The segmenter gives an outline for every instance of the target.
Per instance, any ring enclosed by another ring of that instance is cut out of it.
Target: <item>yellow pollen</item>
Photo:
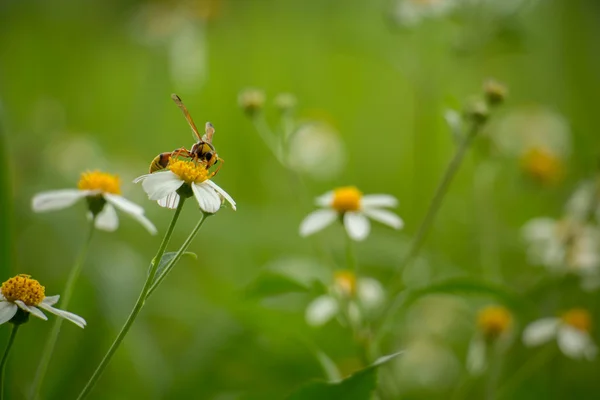
[[[357,285],[357,281],[356,276],[353,272],[345,270],[340,271],[336,271],[334,275],[334,280],[336,288],[340,290],[341,293],[347,296],[354,296],[356,293]]]
[[[563,164],[561,159],[554,153],[542,147],[534,147],[524,153],[521,158],[521,167],[526,173],[536,180],[544,184],[554,184],[559,182],[563,176]]]
[[[167,168],[170,170],[188,184],[195,183],[200,183],[206,181],[209,177],[209,172],[205,165],[196,163],[192,161],[175,160],[171,159]]]
[[[592,321],[589,312],[583,309],[571,309],[564,313],[561,318],[565,323],[582,331],[586,332],[590,332],[592,327]]]
[[[332,204],[332,208],[341,213],[349,211],[358,211],[361,207],[361,202],[362,194],[356,187],[352,186],[338,188],[334,190],[334,196]]]
[[[495,339],[508,330],[512,323],[512,316],[509,310],[501,306],[490,305],[480,310],[478,315],[477,324],[480,330],[487,339]]]
[[[77,187],[82,190],[98,190],[103,193],[120,194],[120,180],[118,176],[103,172],[97,171],[89,171],[82,173]]]
[[[36,306],[40,304],[45,297],[45,288],[36,280],[30,278],[30,275],[20,274],[4,282],[1,287],[2,294],[6,299],[7,301],[12,302],[19,300],[23,301],[27,306]]]

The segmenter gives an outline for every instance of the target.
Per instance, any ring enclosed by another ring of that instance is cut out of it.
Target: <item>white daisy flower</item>
[[[334,281],[330,288],[329,293],[318,297],[311,302],[308,306],[305,313],[305,318],[307,323],[312,326],[321,326],[325,324],[334,317],[344,315],[351,319],[351,323],[357,324],[369,313],[377,309],[382,303],[384,299],[384,290],[381,284],[376,279],[366,277],[358,278],[351,271],[339,271],[334,274]]]
[[[37,193],[32,200],[32,208],[34,212],[44,212],[63,209],[73,205],[82,198],[86,198],[91,215],[96,214],[95,224],[96,228],[112,232],[118,228],[119,222],[115,207],[131,216],[152,234],[156,234],[156,227],[145,217],[143,208],[121,196],[120,185],[120,180],[117,176],[97,171],[89,171],[82,174],[78,184],[78,189],[66,189]]]
[[[417,25],[423,20],[431,18],[440,18],[452,11],[457,5],[457,0],[397,0],[391,14],[399,24],[408,27],[413,27]]]
[[[576,359],[586,359],[591,360],[596,357],[597,349],[591,338],[590,333],[592,323],[590,314],[585,309],[571,309],[559,317],[542,318],[528,325],[523,333],[523,341],[525,345],[531,347],[543,344],[555,338],[561,351],[567,356]]]
[[[522,229],[522,233],[529,246],[528,255],[531,263],[543,265],[555,272],[566,272],[570,271],[585,275],[589,275],[598,271],[600,264],[600,230],[593,225],[577,221],[571,217],[560,220],[555,220],[551,218],[537,218],[528,222]]]
[[[492,346],[506,344],[511,332],[513,318],[509,310],[502,306],[495,305],[491,305],[480,309],[477,320],[477,332],[471,341],[468,350],[466,365],[468,371],[474,375],[478,375],[484,372],[487,367],[489,354]]]
[[[235,211],[236,209],[236,204],[232,197],[216,184],[210,180],[211,174],[202,164],[198,164],[192,161],[175,160],[171,160],[166,170],[156,172],[138,177],[134,181],[135,183],[142,182],[142,187],[147,194],[150,200],[156,200],[161,207],[176,208],[179,203],[180,193],[181,188],[189,189],[189,196],[193,194],[202,210],[207,213],[217,213],[225,199]]]
[[[397,199],[391,195],[381,194],[363,196],[355,186],[338,188],[321,196],[316,199],[316,204],[324,208],[313,212],[304,219],[300,226],[300,236],[307,236],[321,230],[332,223],[337,219],[341,219],[350,238],[357,241],[364,240],[370,232],[370,223],[367,217],[387,225],[395,229],[401,229],[404,224],[401,218],[382,207],[396,207],[398,203]]]
[[[45,297],[45,289],[36,279],[31,279],[29,275],[20,274],[4,282],[0,289],[0,325],[12,320],[19,311],[31,314],[43,320],[47,320],[46,315],[39,309],[41,309],[66,319],[82,328],[86,327],[86,321],[81,317],[69,312],[52,307],[59,299],[59,295]]]

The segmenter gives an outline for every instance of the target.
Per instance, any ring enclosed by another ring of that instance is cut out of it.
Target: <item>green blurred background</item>
[[[132,307],[172,212],[158,207],[131,180],[144,173],[155,154],[193,143],[188,127],[169,97],[174,92],[181,96],[199,126],[209,119],[217,128],[214,143],[225,163],[215,181],[238,201],[237,213],[225,208],[209,221],[191,246],[199,260],[183,260],[149,302],[93,392],[93,399],[279,399],[310,378],[325,378],[313,350],[320,347],[347,374],[360,366],[350,333],[334,321],[322,328],[308,328],[302,313],[316,292],[263,297],[255,284],[268,264],[284,259],[316,260],[330,268],[344,268],[343,238],[335,227],[304,240],[297,233],[300,220],[313,209],[312,198],[334,187],[353,183],[366,193],[390,193],[400,198],[399,212],[407,226],[399,233],[375,224],[370,238],[356,246],[361,272],[386,282],[398,265],[455,147],[443,115],[447,108],[460,108],[463,101],[480,92],[483,80],[492,76],[508,85],[511,97],[489,126],[518,110],[542,109],[562,115],[570,126],[570,149],[564,161],[564,178],[556,185],[541,185],[523,175],[516,157],[494,155],[495,180],[481,205],[472,185],[487,155],[475,148],[454,182],[424,250],[422,263],[404,274],[404,285],[427,285],[445,276],[486,276],[484,262],[493,262],[501,272],[493,276],[523,294],[543,275],[543,269],[527,265],[519,229],[530,217],[557,216],[579,180],[593,175],[598,158],[597,99],[600,89],[600,3],[594,0],[524,2],[512,12],[502,12],[500,1],[475,2],[463,12],[431,17],[409,27],[397,22],[395,1],[318,1],[234,0],[188,2],[101,1],[5,1],[0,2],[0,76],[1,126],[6,148],[2,169],[8,180],[3,186],[1,279],[27,272],[46,286],[47,295],[60,293],[86,231],[85,202],[59,212],[33,215],[29,203],[36,192],[75,186],[81,171],[98,168],[121,175],[124,195],[143,206],[160,231],[155,238],[123,214],[118,232],[97,234],[69,309],[89,321],[85,331],[64,323],[43,391],[45,399],[74,398],[92,373]],[[384,368],[381,383],[389,398],[482,398],[484,383],[475,381],[464,394],[464,360],[478,306],[498,300],[484,296],[457,296],[431,295],[399,315],[381,353],[390,353],[416,342],[428,350],[421,356],[396,361]],[[265,89],[265,116],[274,127],[279,119],[272,100],[280,92],[291,92],[298,98],[297,118],[325,122],[343,142],[345,163],[340,173],[298,177],[276,161],[238,105],[238,93],[249,86]],[[512,398],[598,398],[597,362],[577,362],[558,355],[510,393]],[[35,320],[21,330],[8,367],[8,399],[26,397],[50,324]],[[579,291],[577,285],[563,283],[521,299],[516,326],[578,304],[598,311],[598,295]],[[524,349],[517,339],[507,356],[501,382],[510,379],[510,372],[534,356],[538,349]],[[174,251],[200,216],[195,207],[187,206],[171,243]],[[433,371],[434,378],[402,377],[403,371]],[[0,328],[0,344],[8,338],[8,325]]]

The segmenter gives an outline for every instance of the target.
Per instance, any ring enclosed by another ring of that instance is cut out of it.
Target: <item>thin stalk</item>
[[[349,235],[345,231],[345,240],[346,256],[347,268],[354,273],[356,278],[358,278],[358,264],[356,256],[354,249],[354,245]]]
[[[453,157],[445,171],[443,176],[437,188],[423,220],[418,229],[408,253],[396,273],[395,278],[399,277],[400,272],[414,260],[418,255],[436,216],[442,204],[451,182],[458,171],[462,163],[467,151],[471,144],[479,129],[480,124],[474,123],[470,131],[468,132],[460,143]]]
[[[258,133],[261,138],[277,159],[282,165],[286,166],[285,159],[284,161],[282,151],[281,144],[277,142],[278,137],[272,132],[265,118],[263,113],[259,113],[253,117],[252,121]]]
[[[536,371],[539,371],[542,366],[546,365],[553,359],[556,354],[556,350],[554,346],[549,346],[545,350],[539,351],[534,356],[530,358],[496,391],[496,398],[501,399],[506,396],[524,381],[529,379]]]
[[[147,293],[146,298],[149,298],[154,291],[161,283],[181,257],[187,250],[189,246],[204,223],[212,214],[204,214],[200,220],[196,225],[188,237],[184,242],[178,251],[173,259],[171,260],[154,281]]]
[[[118,335],[82,391],[76,399],[84,399],[90,392],[94,386],[113,356],[120,344],[123,340],[143,307],[149,290],[153,282],[159,265],[173,232],[175,226],[185,202],[185,198],[181,197],[170,224],[167,231],[157,252],[152,261],[150,270],[145,283],[136,302],[134,307]]]
[[[20,326],[19,324],[14,324],[7,344],[0,364],[0,400],[4,399],[4,378],[5,368],[9,353],[14,343],[16,336],[18,330]]]
[[[399,292],[402,287],[402,283],[400,279],[402,271],[417,257],[431,227],[436,215],[440,208],[443,200],[453,179],[462,163],[467,151],[482,125],[480,123],[474,122],[469,131],[463,138],[458,147],[452,159],[448,165],[437,188],[423,220],[419,227],[406,256],[392,277],[389,292],[396,296],[383,311],[382,316],[382,321],[379,328],[376,333],[376,338],[380,339],[385,329],[391,321],[393,315],[402,302],[403,298]]]
[[[55,318],[52,329],[46,343],[37,369],[32,388],[30,399],[37,399],[53,353],[60,331],[63,320],[63,318]],[[90,222],[88,233],[76,261],[71,270],[61,298],[61,309],[67,309],[71,299],[75,284],[79,276],[88,252],[95,228],[95,216]]]

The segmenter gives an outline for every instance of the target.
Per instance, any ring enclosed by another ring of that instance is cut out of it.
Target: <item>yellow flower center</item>
[[[332,204],[332,208],[341,213],[349,211],[358,211],[361,207],[361,202],[362,194],[356,187],[352,186],[342,187],[334,190],[334,195]]]
[[[498,337],[509,329],[512,323],[512,315],[505,307],[492,305],[484,308],[479,312],[477,322],[479,328],[486,338],[490,339],[494,339]]]
[[[554,153],[542,147],[534,147],[524,153],[521,158],[521,166],[524,171],[535,179],[544,184],[554,184],[560,181],[563,175],[563,164],[561,159]]]
[[[345,296],[354,296],[356,292],[357,282],[356,275],[350,271],[344,270],[342,271],[336,271],[334,275],[334,280],[336,288]]]
[[[118,176],[98,171],[89,171],[82,173],[77,187],[82,190],[98,190],[103,193],[120,194],[120,180]]]
[[[182,160],[172,159],[169,163],[167,168],[170,170],[188,184],[195,183],[200,183],[207,180],[209,177],[209,172],[205,166],[201,164],[196,163],[192,161],[186,161]]]
[[[19,300],[23,301],[27,306],[36,306],[41,303],[45,296],[45,288],[36,280],[30,278],[30,275],[20,274],[4,282],[1,287],[2,294],[6,299],[7,301],[12,302]]]
[[[583,309],[571,309],[562,315],[563,322],[582,331],[586,332],[590,332],[592,327],[592,321],[589,312]]]

